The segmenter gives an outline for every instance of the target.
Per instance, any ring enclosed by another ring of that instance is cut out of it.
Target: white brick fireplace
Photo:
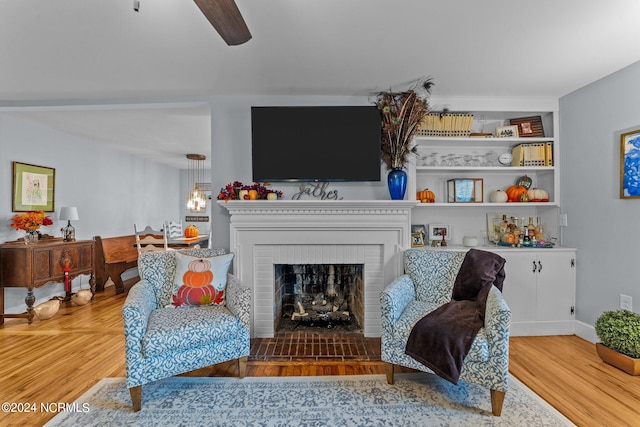
[[[258,200],[218,202],[230,212],[230,250],[235,253],[234,272],[245,284],[253,288],[252,337],[265,338],[274,337],[274,264],[364,264],[364,336],[369,337],[380,337],[381,329],[379,294],[384,287],[402,273],[402,251],[410,246],[411,207],[418,203],[414,201],[369,201],[361,200],[319,201]]]

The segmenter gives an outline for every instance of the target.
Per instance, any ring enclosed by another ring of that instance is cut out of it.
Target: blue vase
[[[407,183],[407,173],[401,168],[393,168],[389,173],[387,178],[390,195],[392,200],[403,200],[405,195]]]

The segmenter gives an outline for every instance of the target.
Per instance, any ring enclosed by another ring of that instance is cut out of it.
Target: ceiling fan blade
[[[252,38],[251,34],[234,0],[194,0],[194,1],[208,20],[228,45],[236,45],[243,44]]]

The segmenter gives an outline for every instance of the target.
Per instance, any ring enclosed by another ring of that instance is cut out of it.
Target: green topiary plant
[[[596,321],[595,326],[595,331],[604,346],[633,358],[640,358],[640,314],[626,310],[617,310],[613,311],[604,311]]]

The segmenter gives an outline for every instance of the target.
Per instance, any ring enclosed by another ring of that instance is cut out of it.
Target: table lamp
[[[62,207],[60,211],[59,218],[61,220],[68,220],[68,225],[61,229],[63,236],[63,240],[68,242],[75,241],[75,228],[71,225],[70,220],[79,220],[78,212],[76,207]]]

